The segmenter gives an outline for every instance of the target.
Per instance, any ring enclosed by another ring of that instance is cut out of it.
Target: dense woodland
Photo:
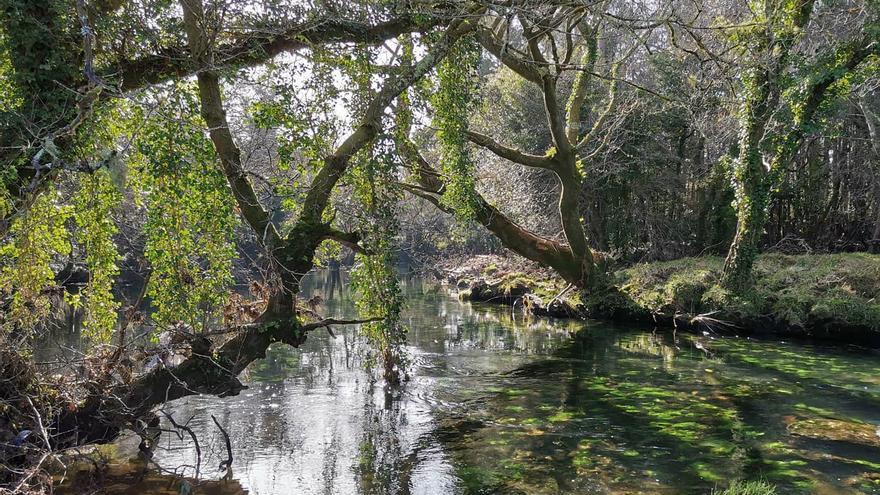
[[[635,263],[711,255],[725,258],[719,285],[731,298],[751,290],[753,262],[761,251],[799,254],[880,250],[880,7],[874,0],[460,1],[136,0],[0,0],[0,215],[0,441],[8,441],[23,427],[34,431],[27,456],[0,447],[0,486],[23,491],[46,489],[49,452],[113,440],[123,429],[142,431],[156,405],[191,394],[235,395],[241,388],[237,375],[276,342],[299,347],[309,332],[343,322],[323,317],[298,296],[301,278],[315,267],[341,261],[352,264],[362,328],[378,351],[381,377],[395,385],[403,375],[405,338],[396,266],[402,258],[421,265],[455,255],[508,252],[542,265],[585,294],[614,291],[612,272]],[[35,357],[47,331],[73,321],[92,344],[68,374],[46,369]]]

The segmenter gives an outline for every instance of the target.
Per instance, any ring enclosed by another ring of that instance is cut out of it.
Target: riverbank
[[[798,255],[767,254],[759,257],[755,267],[755,285],[747,294],[734,295],[718,286],[724,259],[715,257],[686,258],[673,261],[640,264],[611,273],[613,289],[600,293],[584,294],[566,288],[566,284],[547,270],[538,268],[532,264],[495,256],[479,256],[447,263],[445,267],[446,280],[458,287],[460,299],[515,305],[522,304],[524,309],[538,315],[640,322],[671,328],[746,336],[776,336],[788,338],[804,338],[880,347],[880,256],[864,253],[842,253],[823,255]]]

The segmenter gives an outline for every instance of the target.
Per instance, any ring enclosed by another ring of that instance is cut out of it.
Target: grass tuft
[[[720,491],[716,489],[712,491],[712,495],[776,495],[776,490],[774,486],[765,481],[740,481],[738,480],[733,482],[725,489]]]

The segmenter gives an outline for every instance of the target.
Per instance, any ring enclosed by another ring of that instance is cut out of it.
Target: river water
[[[222,436],[210,418],[213,413],[231,437],[234,459],[231,477],[237,490],[253,494],[603,494],[708,493],[735,478],[764,479],[777,485],[779,493],[880,493],[880,357],[876,352],[787,343],[677,334],[601,323],[526,318],[507,307],[462,303],[438,286],[413,277],[403,282],[407,303],[404,320],[409,329],[410,379],[400,391],[388,391],[367,370],[371,351],[354,328],[335,328],[335,338],[319,329],[300,350],[276,345],[241,377],[250,388],[233,398],[189,397],[167,407],[178,422],[187,421],[199,438],[202,454],[200,477],[215,478],[226,451]],[[318,310],[327,316],[353,317],[356,313],[342,273],[325,271],[310,275],[303,286],[305,299],[319,293],[327,302]],[[154,460],[167,469],[194,476],[195,450],[190,440],[164,434]]]

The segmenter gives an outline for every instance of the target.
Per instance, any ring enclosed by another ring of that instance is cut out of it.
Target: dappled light
[[[701,495],[880,494],[880,17],[880,2],[860,0],[0,0],[0,495],[53,493],[300,494],[697,494]]]

